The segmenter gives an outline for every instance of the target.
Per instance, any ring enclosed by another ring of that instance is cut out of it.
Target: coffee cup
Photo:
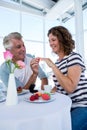
[[[44,85],[44,91],[50,93],[52,88],[52,86],[50,85]]]

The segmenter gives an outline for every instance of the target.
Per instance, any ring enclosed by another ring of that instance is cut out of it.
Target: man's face
[[[12,55],[13,53],[13,57],[14,61],[20,60],[24,61],[25,56],[26,52],[26,47],[25,49],[24,42],[22,40],[14,39],[11,40],[13,44],[13,46],[11,50]]]

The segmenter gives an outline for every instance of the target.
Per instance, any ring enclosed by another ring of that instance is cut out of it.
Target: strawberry
[[[31,95],[29,99],[31,100],[29,101],[34,101],[35,100],[35,96],[33,95]]]
[[[31,100],[29,101],[33,101],[39,99],[39,95],[38,94],[34,94],[32,95],[31,95],[29,99]]]
[[[43,93],[42,95],[42,99],[45,100],[49,100],[50,99],[50,95],[47,93]]]
[[[39,99],[39,95],[37,94],[34,95],[35,99]]]

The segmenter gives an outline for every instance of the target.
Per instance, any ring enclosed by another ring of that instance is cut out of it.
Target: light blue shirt
[[[3,82],[6,87],[8,86],[9,73],[10,73],[9,69],[5,61],[2,65],[1,63],[0,70],[0,78],[2,82]],[[43,70],[39,67],[39,71],[38,76],[40,79],[44,78],[48,78],[47,77]],[[21,82],[15,77],[16,84],[17,88],[19,86],[23,86],[23,83]],[[26,55],[29,57],[34,58],[32,55],[28,54]]]

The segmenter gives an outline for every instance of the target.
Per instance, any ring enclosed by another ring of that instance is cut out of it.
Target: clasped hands
[[[34,74],[38,74],[38,69],[40,60],[41,61],[45,61],[47,65],[51,68],[56,65],[50,60],[52,59],[46,58],[42,58],[38,57],[33,59],[32,59],[30,63],[30,65]]]

